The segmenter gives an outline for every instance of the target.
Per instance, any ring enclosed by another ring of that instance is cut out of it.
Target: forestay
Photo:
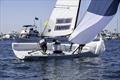
[[[45,36],[49,36],[53,37],[60,36],[64,36],[72,33],[74,29],[75,25],[77,12],[78,11],[79,1],[81,0],[57,0],[56,4],[49,19],[48,25],[45,30],[44,35]]]
[[[114,16],[117,11],[118,6],[120,2],[120,0],[91,0],[91,2],[83,19],[81,22],[74,31],[69,38],[70,41],[74,43],[83,44],[85,44],[93,40],[97,34],[101,32],[111,20]]]

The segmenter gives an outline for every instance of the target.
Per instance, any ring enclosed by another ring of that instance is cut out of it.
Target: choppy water
[[[106,41],[106,52],[105,52],[98,57],[92,58],[85,58],[73,59],[55,60],[55,59],[40,61],[23,61],[17,60],[11,48],[11,41],[0,41],[0,80],[120,80],[120,40],[109,40],[111,41]]]

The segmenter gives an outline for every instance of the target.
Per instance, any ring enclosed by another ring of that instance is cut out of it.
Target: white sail
[[[114,16],[115,12],[116,13],[120,0],[108,0],[110,1],[106,0],[92,0],[84,17],[82,21],[81,22],[74,31],[69,38],[70,41],[74,43],[83,44],[85,44],[93,40],[97,34],[101,32],[111,20]]]
[[[49,19],[48,25],[45,30],[44,32],[44,36],[52,36],[50,37],[62,36],[70,34],[73,32],[75,26],[77,11],[78,11],[79,1],[81,0],[57,0],[55,7],[53,10],[51,15]]]

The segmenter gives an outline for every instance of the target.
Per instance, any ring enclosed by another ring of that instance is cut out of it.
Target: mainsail
[[[54,37],[59,36],[63,36],[71,34],[73,31],[75,26],[77,15],[76,17],[78,10],[79,7],[78,7],[80,3],[80,0],[57,0],[56,4],[49,19],[48,25],[45,30],[43,34],[45,36],[49,36]]]
[[[111,20],[113,18],[117,11],[118,5],[119,7],[120,0],[91,0],[91,2],[83,19],[81,22],[74,31],[69,38],[70,41],[74,43],[81,44],[85,44],[93,40],[97,34],[101,32]]]

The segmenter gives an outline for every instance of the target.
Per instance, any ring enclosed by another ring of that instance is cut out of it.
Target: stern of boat
[[[36,43],[17,43],[13,42],[12,45],[12,49],[17,58],[22,59],[23,59],[27,56],[31,56],[32,54],[30,53],[35,52],[39,49],[39,45]]]

